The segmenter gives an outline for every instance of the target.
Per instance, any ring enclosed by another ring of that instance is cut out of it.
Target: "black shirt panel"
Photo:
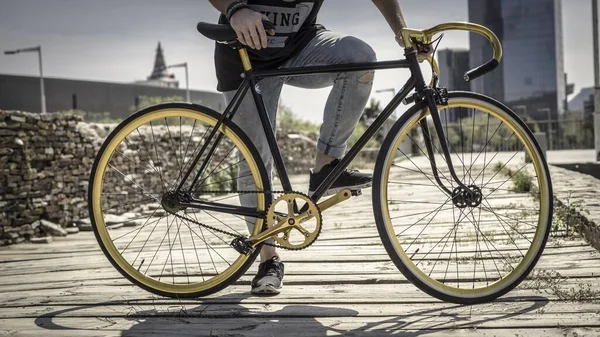
[[[265,14],[275,26],[276,34],[268,37],[268,48],[260,50],[247,49],[254,69],[273,69],[278,67],[291,57],[304,48],[317,34],[321,30],[325,29],[321,26],[316,24],[317,15],[324,0],[249,0],[248,5],[251,9]],[[226,45],[216,43],[215,52],[215,62],[219,91],[228,91],[237,89],[242,80],[240,75],[244,71],[237,51]],[[225,17],[221,15],[218,23],[229,24]]]

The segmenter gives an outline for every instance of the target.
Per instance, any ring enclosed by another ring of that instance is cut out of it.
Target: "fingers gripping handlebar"
[[[418,30],[405,28],[402,32],[402,36],[405,46],[409,48],[414,46],[414,41],[419,43],[428,44],[432,42],[434,36],[444,31],[453,30],[469,31],[484,36],[492,44],[494,51],[493,59],[482,65],[467,72],[464,77],[467,82],[471,81],[492,71],[498,66],[502,58],[502,46],[500,41],[496,35],[489,29],[481,25],[467,22],[448,22],[423,30]]]

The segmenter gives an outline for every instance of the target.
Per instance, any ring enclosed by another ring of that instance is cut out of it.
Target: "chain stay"
[[[179,214],[168,212],[171,214],[181,219],[216,232],[230,236],[234,238],[246,238],[240,235],[216,228],[214,227],[180,215]],[[251,190],[243,191],[226,191],[222,190],[216,191],[206,190],[208,191],[198,191],[195,193],[210,194],[229,194],[233,193],[242,194],[284,194],[289,192],[283,191],[249,191]],[[285,247],[280,245],[263,242],[264,245],[287,250],[295,251],[305,249],[303,248],[297,249]]]

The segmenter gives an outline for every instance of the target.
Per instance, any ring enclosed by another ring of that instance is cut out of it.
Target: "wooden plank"
[[[60,258],[4,262],[0,264],[0,275],[5,276],[64,271],[72,271],[84,269],[91,269],[112,268],[103,254],[99,253],[84,258],[77,256],[69,256]],[[365,264],[370,265],[376,263],[384,265],[384,267],[373,265],[373,268],[387,268],[391,267],[389,255],[385,254],[357,254],[353,251],[343,250],[333,250],[329,253],[306,250],[301,252],[287,252],[281,254],[286,263],[308,267],[312,264],[334,263],[340,266],[347,266],[352,263]],[[585,253],[578,247],[557,250],[551,250],[543,255],[538,267],[547,269],[573,268],[596,265],[600,267],[600,254],[594,250]],[[434,262],[438,260],[436,254],[431,254],[423,261],[428,262]],[[460,256],[469,257],[473,255],[468,253],[461,253]],[[423,255],[415,254],[416,259]],[[181,265],[177,260],[174,265]],[[444,262],[443,258],[438,262]],[[314,255],[319,256],[316,260]]]
[[[88,305],[70,304],[41,304],[33,306],[11,307],[0,308],[0,318],[34,318],[54,311],[56,316],[65,317],[124,317],[134,315],[140,316],[175,317],[245,317],[254,316],[277,317],[381,317],[397,315],[402,313],[429,316],[436,316],[442,313],[448,316],[459,316],[477,318],[488,315],[499,315],[507,313],[525,315],[581,314],[593,318],[600,318],[600,304],[587,302],[574,304],[569,302],[549,301],[541,296],[531,300],[494,301],[490,303],[473,306],[466,306],[443,302],[433,303],[409,303],[409,307],[400,305],[403,303],[390,303],[386,305],[365,303],[326,303],[315,305],[270,303],[267,299],[258,304],[248,303],[203,303],[199,302],[188,304],[178,300],[162,301],[151,303],[146,303],[135,301],[107,301]]]
[[[391,335],[406,336],[457,337],[469,336],[490,337],[512,336],[543,337],[594,337],[600,335],[600,328],[568,326],[557,323],[537,326],[527,325],[518,325],[500,328],[469,327],[463,322],[461,327],[456,326],[448,327],[441,326],[428,318],[419,317],[421,322],[405,321],[402,316],[380,318],[324,318],[312,319],[288,317],[274,318],[244,318],[226,319],[204,318],[170,318],[154,317],[150,319],[136,318],[105,317],[91,318],[51,317],[41,317],[34,320],[28,318],[0,319],[0,335],[36,337],[42,336],[57,337],[152,336],[173,336],[176,330],[177,336],[242,336],[253,337],[276,336],[313,336],[317,337],[346,335],[371,337]]]
[[[440,301],[422,292],[410,283],[400,284],[371,284],[367,286],[350,284],[314,285],[286,285],[282,293],[278,296],[266,299],[247,295],[250,289],[249,285],[233,285],[213,295],[199,299],[183,299],[178,302],[187,304],[198,303],[277,303],[281,304],[358,303],[400,304],[415,303],[439,303]],[[1,296],[0,307],[8,307],[37,305],[92,304],[115,300],[120,301],[134,301],[138,303],[167,303],[173,300],[163,297],[154,295],[133,285],[84,284],[77,286],[70,285],[64,288],[46,289],[42,291],[28,290],[5,293]],[[600,293],[594,291],[600,288],[600,280],[565,279],[563,280],[538,281],[529,285],[526,281],[520,287],[501,298],[499,301],[525,300],[542,297],[550,301],[559,301],[556,290],[566,293],[582,294],[586,301],[600,300]]]
[[[313,281],[318,282],[328,280],[335,280],[335,276],[339,276],[340,283],[350,279],[359,279],[363,277],[390,280],[397,280],[403,277],[391,261],[377,262],[345,263],[324,261],[316,261],[309,263],[287,263],[286,272],[288,280],[294,281],[295,277],[312,277]],[[67,280],[80,281],[92,279],[98,280],[119,277],[119,273],[106,261],[98,264],[81,265],[69,270],[54,270],[52,265],[24,272],[17,272],[6,271],[0,278],[0,284],[9,285],[35,283],[38,275],[43,275],[43,283]],[[600,259],[575,261],[567,259],[562,260],[556,259],[541,259],[536,268],[556,271],[566,277],[597,276],[600,271]],[[439,262],[432,275],[440,279],[446,277],[452,279],[454,271],[445,272],[444,262]],[[488,262],[487,272],[478,264],[475,277],[487,278],[488,273],[495,272],[494,265]],[[459,271],[472,273],[474,267],[468,266],[461,266]],[[255,274],[257,263],[247,275]],[[466,275],[460,279],[469,280],[473,275]]]

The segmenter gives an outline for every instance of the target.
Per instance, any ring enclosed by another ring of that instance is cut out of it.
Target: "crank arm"
[[[353,196],[353,192],[349,189],[345,189],[337,193],[332,197],[318,204],[318,206],[321,211],[322,212],[340,203],[349,199]]]
[[[297,216],[292,218],[286,218],[282,220],[274,226],[254,236],[249,237],[246,241],[250,246],[254,248],[261,243],[278,234],[287,231],[291,229],[296,229],[301,232],[305,232],[300,228],[300,223],[305,221],[313,217],[311,211],[307,211]]]
[[[302,222],[312,219],[315,215],[308,213],[311,211],[306,211],[293,218],[285,218],[280,216],[276,216],[278,223],[274,226],[254,236],[249,237],[246,241],[251,247],[255,247],[261,243],[278,234],[292,229],[296,229],[303,232],[299,227]],[[332,197],[318,204],[319,210],[324,211],[340,203],[349,199],[353,196],[353,192],[348,188],[337,193]]]

